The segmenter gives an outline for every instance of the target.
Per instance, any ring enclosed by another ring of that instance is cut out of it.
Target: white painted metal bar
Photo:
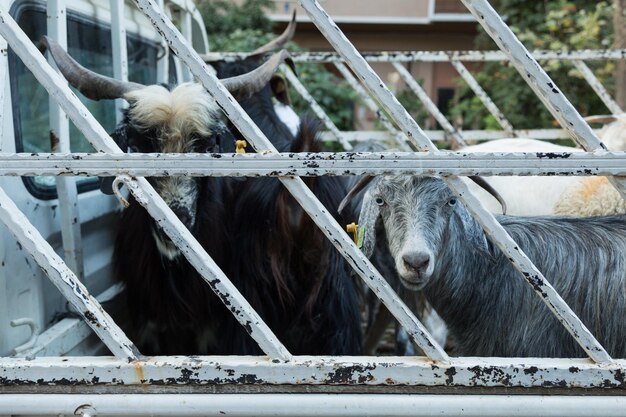
[[[149,206],[148,210],[189,261],[233,313],[237,319],[265,353],[273,358],[288,360],[291,356],[236,288],[216,265],[199,243],[154,190],[152,186],[144,179],[133,180],[129,177],[125,177],[124,182],[140,203]],[[69,117],[96,149],[111,153],[123,153],[82,103],[77,98],[62,79],[46,62],[31,42],[7,12],[0,8],[0,33],[8,42],[16,53],[50,95],[56,98]]]
[[[587,66],[585,62],[580,60],[573,60],[572,62],[574,65],[581,73],[585,79],[602,101],[613,114],[620,114],[624,112],[617,103],[606,90],[602,84],[593,73],[591,69]]]
[[[514,128],[506,118],[500,109],[496,105],[482,87],[478,83],[477,81],[461,61],[455,59],[450,61],[453,66],[472,90],[504,130],[512,135]]]
[[[555,83],[541,67],[497,13],[486,0],[462,0],[463,3],[476,18],[500,49],[506,53],[512,63],[527,83],[550,112],[559,122],[562,127],[567,130],[572,138],[588,152],[599,148],[607,149],[600,141],[593,131],[565,96],[557,87]],[[610,181],[625,199],[626,197],[626,178],[609,177]]]
[[[237,417],[267,416],[278,417],[296,416],[303,417],[342,416],[395,417],[428,417],[432,416],[469,417],[516,417],[549,416],[586,417],[597,415],[608,417],[623,417],[623,411],[626,406],[626,398],[617,396],[556,396],[472,395],[468,396],[452,395],[415,394],[399,395],[388,394],[370,395],[348,394],[228,394],[199,395],[189,394],[154,395],[146,394],[106,394],[102,395],[90,394],[77,395],[63,394],[50,399],[50,395],[37,394],[31,395],[6,394],[0,397],[0,413],[12,415],[74,415],[76,410],[93,410],[92,415],[149,415],[210,416],[219,417],[225,415]]]
[[[541,140],[570,139],[570,137],[566,131],[562,129],[517,129],[512,132],[485,130],[463,130],[463,137],[467,140],[485,140],[502,139],[514,137],[531,138]],[[389,131],[342,131],[342,134],[350,141],[362,141],[377,140],[381,141],[390,140],[394,140]],[[442,130],[424,130],[425,134],[434,142],[446,140],[447,133]],[[332,140],[328,132],[322,132],[321,136],[323,140]],[[593,130],[597,134],[599,130]]]
[[[369,95],[367,91],[360,85],[358,81],[350,71],[343,63],[338,62],[334,64],[344,78],[358,94],[365,105],[376,114],[377,118],[381,123],[385,129],[391,133],[396,143],[404,149],[410,150],[411,148],[407,139],[393,124],[379,108]]]
[[[504,229],[497,221],[470,192],[466,184],[459,177],[446,177],[445,181],[451,189],[461,200],[497,246],[508,256],[514,266],[524,277],[534,290],[591,358],[598,363],[611,363],[613,360],[580,320],[529,259],[519,248]],[[397,100],[323,9],[316,0],[299,0],[301,4],[320,31],[349,64],[363,83],[402,128],[409,139],[416,142],[420,149],[437,152],[436,148],[413,119]]]
[[[504,61],[508,60],[507,54],[497,50],[483,51],[473,51],[391,51],[365,52],[361,55],[368,62],[448,62],[452,60],[481,62],[492,61]],[[538,50],[532,52],[532,56],[537,60],[543,60],[554,59],[567,61],[574,60],[619,60],[626,59],[626,49],[612,49],[609,50],[552,51]],[[289,54],[295,62],[322,63],[328,63],[345,62],[343,57],[339,53],[333,52],[294,52]],[[212,60],[222,59],[227,60],[237,60],[248,55],[244,53],[228,52],[230,53],[214,53],[202,55]]]
[[[78,207],[78,194],[75,178],[67,177],[60,177],[55,180],[59,204],[61,231],[65,261],[81,282],[84,282],[84,272],[80,215]],[[49,0],[47,4],[47,31],[49,36],[67,50],[67,13],[65,0]],[[70,151],[69,121],[67,116],[54,100],[50,97],[49,104],[50,129],[58,139],[58,144],[50,151],[66,153]],[[50,56],[49,63],[54,60]]]
[[[4,191],[0,187],[0,218],[21,245],[34,259],[45,272],[53,283],[116,357],[126,360],[133,360],[139,358],[139,353],[134,345],[100,305],[88,292],[86,288],[55,252],[48,242],[44,239]]]
[[[283,176],[404,174],[437,175],[481,175],[485,176],[502,175],[568,175],[589,176],[626,175],[626,153],[600,151],[593,153],[579,152],[537,153],[465,153],[461,152],[419,153],[389,152],[365,153],[356,152],[338,153],[198,154],[147,154],[143,153],[123,154],[96,153],[92,154],[58,154],[0,153],[0,175],[18,176],[43,175],[85,175],[110,176],[121,175],[154,177],[163,176],[228,176],[245,177],[268,176],[276,177]]]
[[[533,387],[544,388],[546,393],[560,389],[589,388],[603,388],[607,394],[623,394],[626,389],[624,377],[626,370],[626,359],[620,359],[602,367],[584,358],[451,358],[451,363],[434,363],[425,357],[367,356],[324,357],[320,356],[294,356],[290,362],[272,361],[266,357],[250,356],[160,356],[140,359],[131,363],[110,357],[73,357],[71,363],[65,363],[64,358],[44,357],[27,360],[23,358],[0,358],[0,366],[6,387],[21,386],[37,383],[40,393],[48,386],[54,388],[61,376],[72,386],[96,380],[101,392],[106,388],[114,390],[116,385],[123,384],[120,389],[127,392],[134,386],[145,389],[150,385],[160,386],[169,381],[197,388],[197,392],[207,393],[209,387],[247,383],[261,391],[266,385],[283,385],[278,391],[288,390],[285,385],[290,384],[309,387],[309,391],[322,384],[327,389],[356,384],[366,387],[381,386],[390,391],[399,386],[497,388]]]
[[[5,113],[4,109],[5,101],[5,90],[8,90],[6,79],[8,72],[8,61],[7,56],[8,50],[6,40],[0,37],[0,109],[3,109],[0,112],[0,151],[2,151],[3,142],[4,122],[3,118]]]
[[[404,327],[415,342],[429,358],[439,361],[448,361],[448,356],[434,340],[410,310],[398,297],[389,285],[357,247],[353,241],[319,201],[301,179],[284,177],[280,180],[287,189],[366,283],[370,287]],[[172,49],[188,66],[191,71],[214,98],[227,116],[255,149],[276,152],[275,148],[213,74],[208,70],[207,66],[174,26],[150,0],[134,0],[140,9],[144,12],[162,35],[166,38]]]
[[[313,111],[326,127],[331,134],[339,141],[345,150],[351,150],[352,146],[349,141],[347,141],[341,132],[326,113],[323,108],[319,105],[315,99],[288,66],[283,64],[281,68],[286,77],[289,82],[303,99],[304,99]]]
[[[76,318],[65,318],[50,327],[38,336],[36,344],[32,347],[19,353],[18,357],[33,358],[37,356],[64,356],[85,339],[93,333],[84,320]],[[123,284],[117,283],[112,286],[97,296],[96,300],[100,303],[109,301],[118,295],[123,289]]]
[[[125,0],[110,0],[111,8],[111,33],[113,68],[113,77],[119,80],[128,81],[128,64],[127,41],[124,11]],[[118,124],[122,118],[122,111],[126,106],[126,102],[122,99],[115,99],[116,114],[116,120]]]
[[[393,63],[393,65],[407,85],[417,96],[427,110],[438,122],[451,138],[457,147],[467,146],[462,135],[447,119],[432,100],[426,92],[413,77],[407,69],[401,63]]]

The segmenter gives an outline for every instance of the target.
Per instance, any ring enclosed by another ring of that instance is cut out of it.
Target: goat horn
[[[338,208],[338,213],[341,214],[345,207],[351,202],[353,198],[367,186],[375,177],[368,175],[361,178],[352,188],[343,199],[340,204]]]
[[[585,121],[589,123],[610,123],[615,121],[619,118],[618,117],[614,115],[594,115],[592,116],[588,116],[584,118]]]
[[[57,43],[47,36],[43,36],[40,41],[40,49],[43,54],[47,49],[56,63],[58,68],[69,83],[87,97],[93,100],[124,98],[125,93],[145,87],[144,85],[132,82],[125,82],[101,75],[85,68],[77,62]]]
[[[500,194],[488,183],[481,177],[477,176],[469,176],[469,178],[486,191],[494,197],[501,205],[503,214],[506,214],[507,208],[506,202]]]
[[[262,65],[248,73],[223,79],[221,81],[229,92],[238,99],[244,99],[249,97],[263,88],[267,84],[278,67],[284,60],[291,68],[295,70],[295,65],[286,50],[282,50],[276,53]]]
[[[296,25],[296,11],[294,10],[291,20],[286,28],[283,33],[269,42],[251,52],[252,55],[265,53],[280,49],[284,47],[284,45],[292,39],[295,33]]]

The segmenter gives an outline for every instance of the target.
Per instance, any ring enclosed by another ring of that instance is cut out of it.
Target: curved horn
[[[265,53],[273,51],[282,48],[288,42],[292,39],[295,33],[296,25],[296,11],[294,10],[291,20],[286,28],[283,33],[271,41],[260,47],[251,52],[252,55]]]
[[[344,209],[347,205],[351,203],[352,199],[370,183],[375,177],[373,176],[367,175],[358,180],[358,181],[346,195],[341,202],[338,208],[338,213],[341,214]]]
[[[506,202],[500,194],[489,184],[481,177],[477,176],[469,176],[469,178],[486,191],[490,194],[501,204],[502,210],[502,214],[506,214],[507,208]]]
[[[610,123],[615,121],[618,120],[618,117],[614,115],[595,115],[591,116],[583,117],[585,118],[583,119],[589,123]]]
[[[128,92],[145,87],[141,84],[130,82],[125,82],[101,75],[85,68],[73,59],[58,43],[46,36],[43,36],[40,41],[41,45],[40,49],[43,54],[47,48],[56,63],[58,68],[69,83],[87,97],[93,100],[122,98]]]
[[[221,80],[224,85],[236,99],[244,99],[249,97],[260,90],[268,84],[273,74],[281,63],[285,61],[291,68],[295,70],[295,65],[286,50],[282,50],[276,53],[262,65],[254,70],[244,74],[227,78]]]

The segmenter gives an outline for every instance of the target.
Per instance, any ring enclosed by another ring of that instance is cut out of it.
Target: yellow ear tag
[[[347,225],[346,228],[347,232],[353,234],[353,239],[357,247],[361,248],[363,244],[364,235],[365,229],[365,227],[361,226],[361,227],[357,225],[357,224],[353,222],[353,223]]]
[[[236,146],[236,153],[241,154],[245,154],[246,152],[245,148],[247,147],[247,142],[244,140],[236,140],[235,144]]]

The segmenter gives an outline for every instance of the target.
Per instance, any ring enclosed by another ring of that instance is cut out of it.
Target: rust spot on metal
[[[136,360],[133,364],[135,374],[139,383],[143,383],[145,381],[145,377],[144,370],[141,363],[137,361]]]

